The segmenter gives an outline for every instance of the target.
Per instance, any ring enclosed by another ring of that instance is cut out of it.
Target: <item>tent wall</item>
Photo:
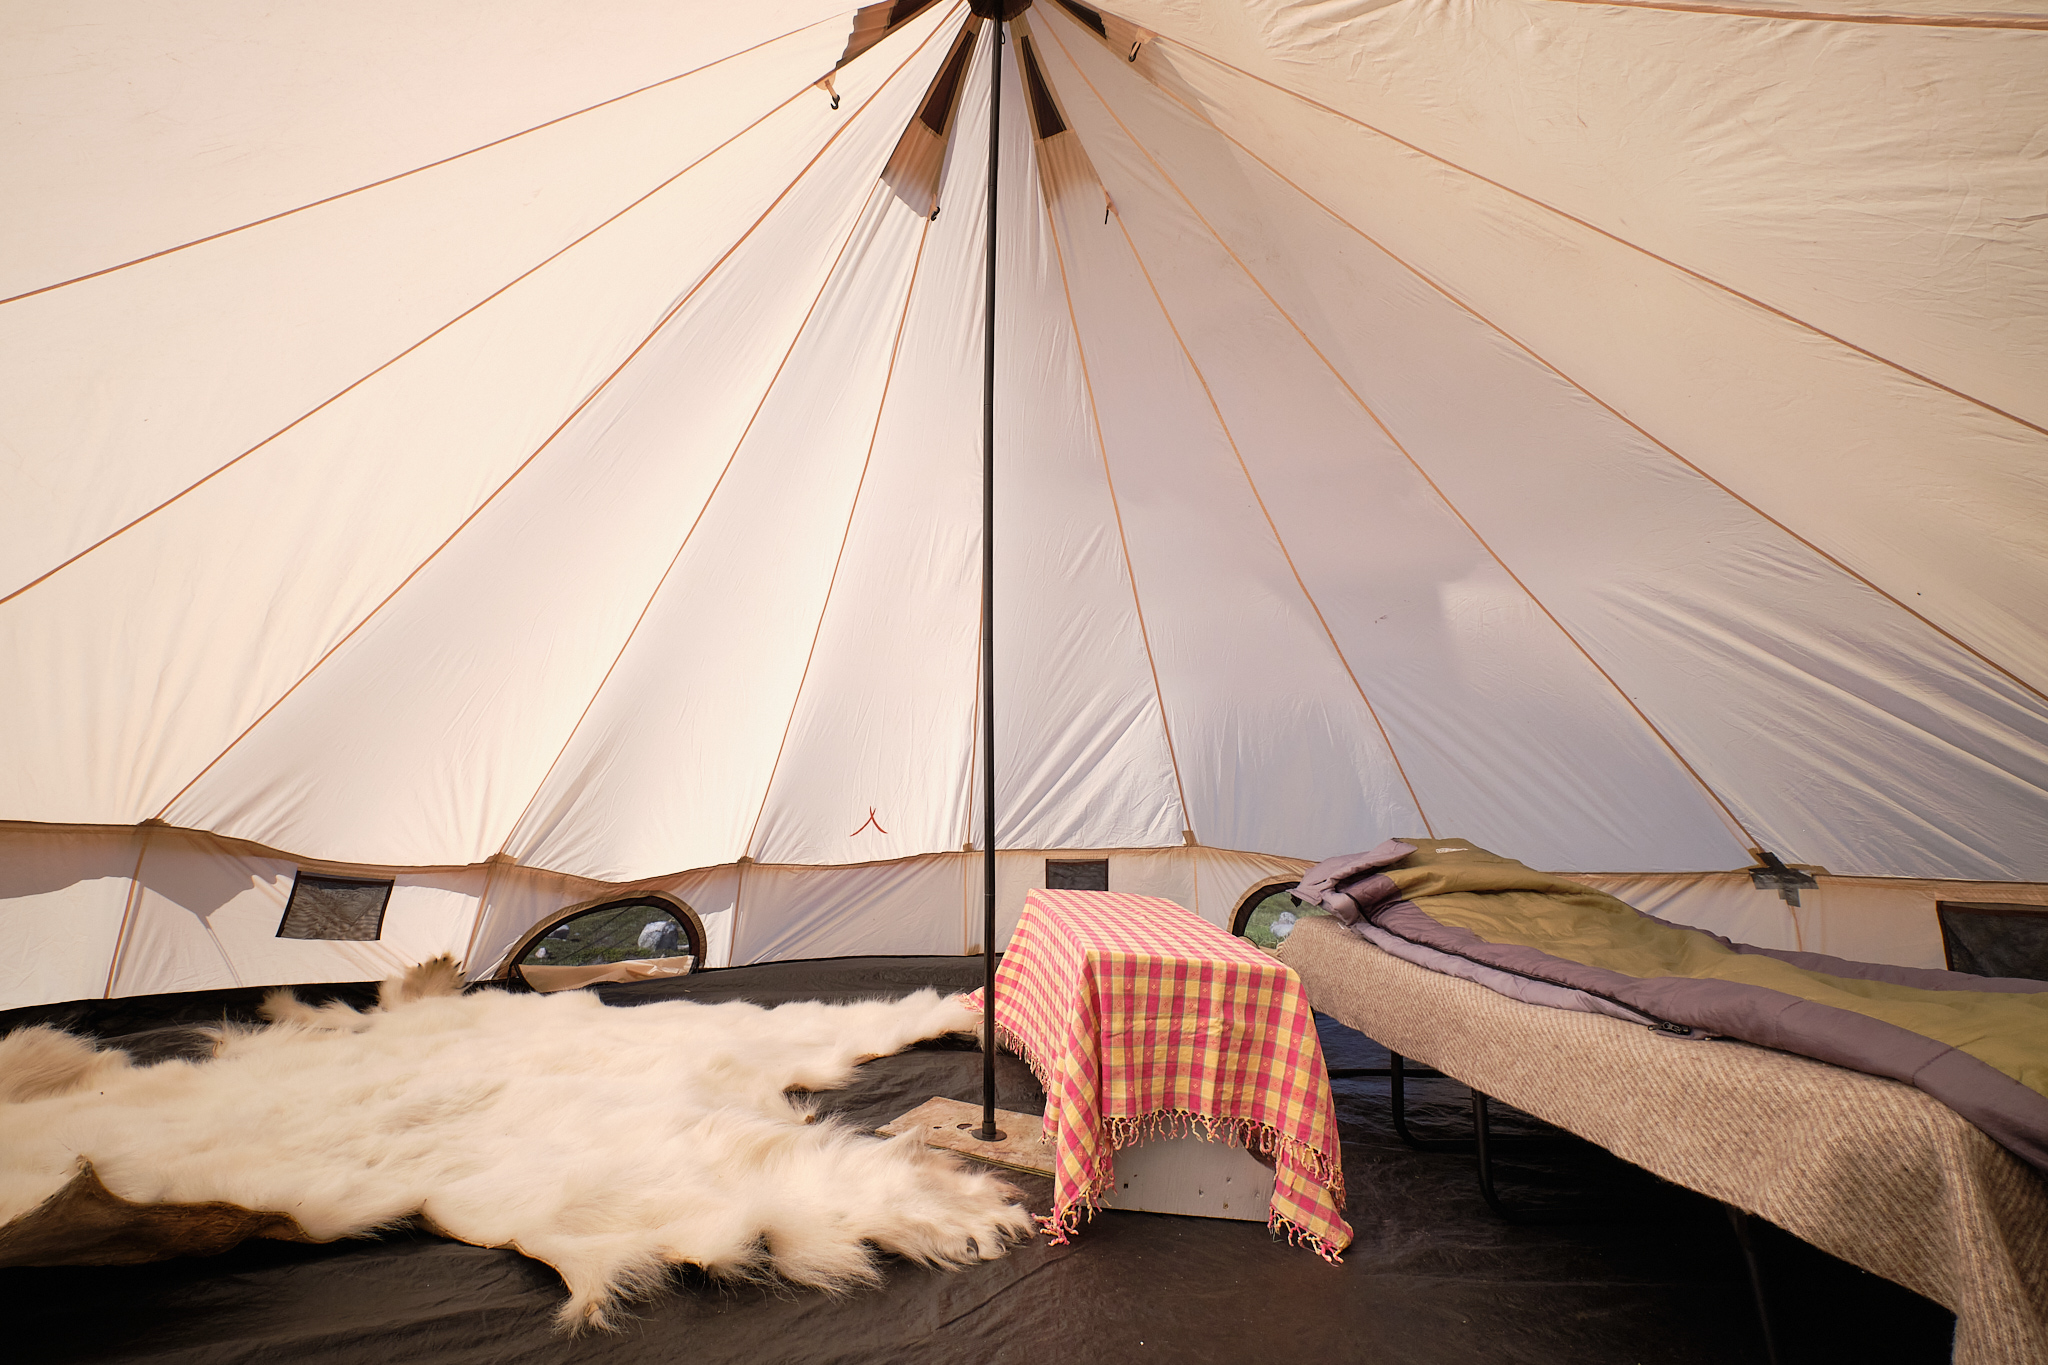
[[[9,948],[0,958],[0,1007],[99,997],[106,993],[108,974],[134,880],[143,832],[128,828],[0,827],[0,934]]]
[[[0,920],[14,949],[0,967],[0,1005],[252,985],[376,979],[440,953],[461,954],[484,881],[484,869],[384,869],[306,862],[201,832],[152,827],[121,829],[0,825]],[[379,939],[368,943],[277,938],[296,871],[390,878],[394,883]]]
[[[438,953],[454,954],[474,979],[493,974],[529,927],[571,905],[656,891],[675,896],[696,912],[707,932],[707,967],[824,956],[954,954],[979,950],[981,855],[965,851],[843,867],[729,864],[627,883],[610,883],[499,862],[459,868],[392,868],[308,861],[194,830],[0,824],[0,928],[11,950],[0,963],[0,1009],[65,1000],[254,985],[378,979]],[[1934,903],[1944,899],[2048,906],[2048,885],[1821,876],[1795,911],[1736,871],[1698,874],[1572,874],[1647,911],[1753,943],[1912,966],[1943,965]],[[1007,942],[1029,889],[1044,885],[1048,859],[1107,859],[1113,889],[1167,898],[1224,927],[1251,888],[1299,875],[1305,860],[1190,846],[1150,849],[1005,850],[998,857],[998,933]],[[295,875],[299,871],[392,879],[382,936],[375,942],[336,942],[276,937]]]
[[[496,862],[453,868],[398,868],[309,860],[199,831],[0,823],[0,929],[14,948],[0,964],[0,1009],[63,1000],[256,985],[378,979],[441,952],[455,955],[473,977],[490,975],[529,927],[566,907],[657,891],[682,899],[706,928],[708,967],[820,956],[955,954],[979,949],[981,855],[951,853],[845,867],[729,864],[618,884]],[[1046,858],[1107,858],[1116,889],[1166,897],[1225,925],[1247,887],[1299,872],[1303,861],[1179,846],[1169,849],[1006,851],[999,856],[999,932],[1007,939],[1030,888],[1043,885]],[[277,933],[297,871],[393,880],[381,936],[372,943],[277,938]]]
[[[1756,890],[1745,871],[1671,876],[1568,874],[1661,918],[1706,928],[1735,940],[1773,948],[1809,951],[1855,960],[1940,969],[1945,963],[1935,905],[1942,900],[2048,906],[2048,884],[1818,876],[1816,888],[1802,891],[1800,907],[1790,907],[1774,892]]]

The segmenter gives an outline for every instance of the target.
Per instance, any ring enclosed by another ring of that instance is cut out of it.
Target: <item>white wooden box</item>
[[[1116,1152],[1113,1184],[1103,1203],[1110,1208],[1266,1222],[1275,1183],[1275,1172],[1243,1149],[1193,1135],[1153,1140]]]

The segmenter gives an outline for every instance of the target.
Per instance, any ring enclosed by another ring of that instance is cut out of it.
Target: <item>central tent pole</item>
[[[984,785],[983,838],[984,924],[983,1119],[975,1138],[988,1143],[1003,1139],[995,1123],[996,821],[993,618],[994,614],[994,403],[997,275],[997,223],[1003,19],[1000,5],[991,17],[991,81],[989,136],[984,379],[981,658]]]

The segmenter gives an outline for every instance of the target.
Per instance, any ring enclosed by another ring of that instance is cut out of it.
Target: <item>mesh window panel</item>
[[[1109,864],[1106,860],[1046,860],[1046,889],[1109,891]]]
[[[1947,963],[1951,970],[1985,976],[2048,980],[2048,907],[1948,902],[1936,903]]]
[[[393,882],[323,876],[301,872],[297,875],[276,937],[311,940],[375,941],[380,937],[381,926]]]
[[[677,956],[696,952],[689,929],[666,906],[643,902],[599,907],[564,921],[543,934],[518,960],[519,966],[589,966]]]

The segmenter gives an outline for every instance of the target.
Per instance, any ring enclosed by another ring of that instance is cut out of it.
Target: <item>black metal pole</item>
[[[994,615],[994,404],[997,274],[997,221],[1003,26],[999,12],[992,17],[985,319],[982,563],[982,738],[984,781],[983,841],[984,920],[983,1121],[975,1137],[987,1143],[1003,1139],[995,1124],[996,816],[993,619]]]

